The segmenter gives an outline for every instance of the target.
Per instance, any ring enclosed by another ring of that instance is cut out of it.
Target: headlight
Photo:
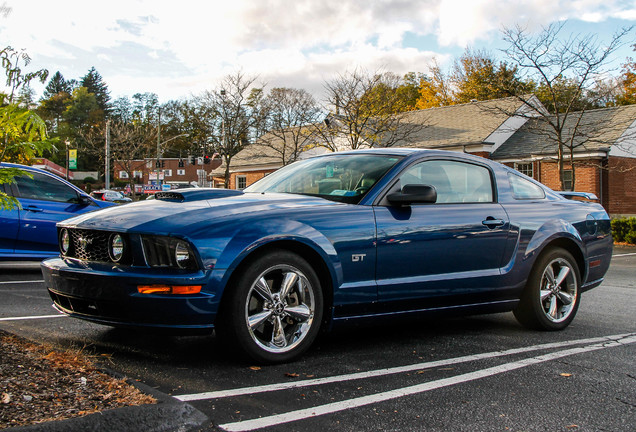
[[[109,255],[112,261],[117,262],[121,261],[122,257],[124,256],[125,250],[125,243],[123,237],[119,234],[114,234],[110,236],[109,243]]]
[[[188,268],[188,264],[191,259],[191,252],[187,244],[182,241],[178,241],[175,248],[175,256],[176,262],[179,268]]]
[[[60,249],[62,255],[67,255],[69,252],[71,245],[71,240],[70,235],[67,229],[63,228],[60,232],[60,237],[59,241]]]
[[[197,261],[190,245],[185,240],[164,236],[142,235],[142,242],[144,254],[147,264],[152,267],[173,267],[182,269],[195,270],[198,268]]]

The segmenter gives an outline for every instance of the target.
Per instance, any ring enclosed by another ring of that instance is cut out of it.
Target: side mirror
[[[437,195],[435,187],[431,185],[424,185],[408,184],[403,187],[401,191],[395,192],[388,195],[387,198],[390,203],[394,205],[408,205],[416,203],[435,203],[437,199]]]
[[[78,198],[78,203],[81,205],[87,206],[90,205],[95,205],[95,204],[92,199],[88,196],[86,195],[80,194]]]

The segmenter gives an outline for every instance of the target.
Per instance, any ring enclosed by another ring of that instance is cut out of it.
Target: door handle
[[[484,221],[483,219],[482,224],[490,229],[493,229],[497,227],[503,226],[505,224],[505,220],[497,219],[493,217],[489,216]]]
[[[35,206],[30,205],[23,208],[25,209],[25,210],[33,212],[41,212],[44,210]]]

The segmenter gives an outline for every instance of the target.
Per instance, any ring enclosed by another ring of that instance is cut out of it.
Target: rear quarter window
[[[518,200],[541,199],[545,198],[545,191],[541,187],[526,179],[522,177],[512,173],[508,173],[508,176],[512,190],[513,197]]]

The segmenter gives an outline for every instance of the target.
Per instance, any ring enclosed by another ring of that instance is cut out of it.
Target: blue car
[[[39,260],[59,255],[58,239],[56,227],[56,223],[76,215],[111,206],[114,204],[93,199],[80,189],[68,182],[43,170],[18,164],[0,163],[0,169],[19,169],[29,174],[15,177],[13,183],[0,184],[0,189],[8,195],[17,198],[22,208],[0,209],[0,260]]]
[[[256,361],[270,363],[290,361],[308,349],[321,329],[360,319],[430,313],[469,314],[511,311],[527,327],[548,330],[564,329],[574,318],[583,292],[599,285],[610,265],[612,246],[609,217],[599,204],[568,199],[512,169],[479,157],[453,152],[406,149],[375,149],[331,154],[297,162],[283,168],[242,191],[206,189],[180,190],[156,193],[156,199],[83,215],[58,224],[61,256],[41,263],[45,281],[56,308],[70,316],[112,326],[180,329],[214,329],[220,338]]]

